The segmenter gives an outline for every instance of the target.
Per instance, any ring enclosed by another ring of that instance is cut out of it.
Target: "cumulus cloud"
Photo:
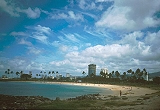
[[[155,18],[154,14],[160,9],[160,2],[159,2],[155,0],[152,1],[148,0],[147,1],[145,0],[138,1],[124,0],[118,1],[120,0],[114,0],[114,5],[109,8],[104,12],[99,20],[95,23],[96,27],[107,28],[112,28],[110,29],[129,31],[127,32],[139,30],[150,27],[156,27],[159,23],[160,25],[160,20]]]
[[[131,69],[135,70],[138,68],[142,69],[145,68],[150,72],[159,71],[157,67],[160,63],[159,61],[160,57],[160,50],[159,37],[160,31],[152,33],[144,34],[144,33],[140,31],[136,31],[131,33],[123,35],[121,40],[120,40],[114,43],[116,44],[104,45],[99,45],[87,47],[87,48],[81,51],[73,51],[69,52],[65,55],[65,59],[60,61],[54,61],[50,62],[50,64],[61,67],[67,67],[67,65],[71,68],[70,72],[77,68],[81,70],[80,74],[84,69],[87,73],[87,68],[89,63],[95,63],[97,66],[97,74],[99,74],[101,68],[108,68],[110,72],[113,70],[117,70],[121,72],[127,71],[127,70],[131,68]]]

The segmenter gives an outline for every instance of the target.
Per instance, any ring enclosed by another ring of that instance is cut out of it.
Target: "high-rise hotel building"
[[[92,76],[90,75],[92,74],[96,75],[96,65],[94,64],[89,64],[88,67],[88,76]]]

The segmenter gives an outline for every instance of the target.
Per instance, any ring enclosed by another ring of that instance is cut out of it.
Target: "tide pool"
[[[80,86],[74,85],[58,84],[54,84],[33,82],[0,82],[0,94],[8,95],[21,96],[43,96],[51,99],[55,99],[56,97],[60,97],[60,99],[65,99],[70,98],[87,94],[95,94],[100,93],[111,94],[112,92],[111,90],[107,89],[100,88],[96,87]]]

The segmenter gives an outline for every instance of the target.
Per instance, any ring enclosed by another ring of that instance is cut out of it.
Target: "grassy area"
[[[60,101],[53,101],[53,102],[49,104],[45,104],[47,103],[37,106],[36,106],[32,109],[78,109],[76,108],[81,109],[92,108],[97,101],[95,100],[87,100],[73,101],[62,100]]]
[[[141,101],[137,100],[138,101],[127,102],[129,101],[110,100],[104,100],[106,101],[100,100],[81,100],[79,101],[53,101],[53,102],[49,104],[45,104],[37,106],[36,106],[33,108],[31,109],[84,109],[82,110],[89,109],[103,109],[109,107],[109,108],[112,107],[129,106],[133,106],[137,105],[142,104]]]

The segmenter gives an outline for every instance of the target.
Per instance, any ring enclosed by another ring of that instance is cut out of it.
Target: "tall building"
[[[89,65],[88,66],[88,76],[92,76],[90,75],[92,74],[96,75],[96,65],[95,64],[91,64]]]

